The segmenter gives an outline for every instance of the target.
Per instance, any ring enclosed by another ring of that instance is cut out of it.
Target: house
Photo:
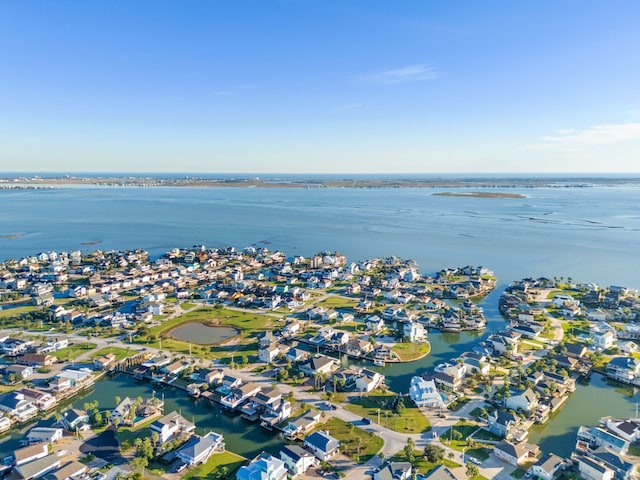
[[[328,374],[337,368],[337,362],[332,358],[321,354],[317,354],[298,366],[301,371],[310,376]]]
[[[409,395],[413,402],[419,407],[445,407],[441,394],[437,389],[434,380],[426,380],[423,378],[415,375],[411,380],[409,392]]]
[[[100,370],[105,370],[109,368],[114,364],[116,360],[116,356],[110,352],[105,355],[95,359],[93,363],[96,368]]]
[[[528,445],[524,446],[515,444],[505,440],[503,440],[494,446],[494,453],[497,458],[513,466],[517,466],[536,456],[537,451],[537,447]]]
[[[383,331],[385,327],[385,323],[381,318],[376,315],[369,317],[366,321],[366,330],[371,333],[375,334],[379,333]]]
[[[529,471],[535,479],[537,477],[543,480],[551,480],[555,477],[556,473],[560,471],[564,464],[563,459],[558,456],[553,454],[549,454],[542,458],[537,463],[530,467]]]
[[[626,420],[621,420],[610,418],[605,418],[600,420],[603,421],[608,429],[614,434],[630,443],[634,443],[640,440],[640,427],[637,423]]]
[[[410,462],[386,462],[383,466],[376,470],[374,469],[373,480],[410,480],[412,475],[412,467]]]
[[[242,379],[229,375],[223,375],[221,383],[221,387],[222,391],[230,392],[233,389],[239,387],[242,383]]]
[[[30,400],[26,399],[24,394],[19,392],[10,392],[0,396],[0,411],[6,412],[10,416],[15,418],[19,421],[25,421],[37,415],[38,409],[36,405]]]
[[[61,463],[58,455],[52,454],[22,465],[14,467],[14,473],[21,479],[28,480],[41,478],[48,473],[53,471],[59,468]]]
[[[321,418],[321,412],[311,410],[298,417],[294,420],[288,423],[283,429],[284,437],[291,440],[303,435],[312,430],[319,422]]]
[[[418,474],[416,478],[418,480],[462,480],[462,478],[466,479],[466,475],[463,477],[458,476],[451,470],[447,467],[443,465],[439,465],[434,468],[424,475]]]
[[[634,382],[640,374],[640,362],[636,359],[625,357],[614,357],[606,366],[607,377],[608,376],[622,382],[629,383]]]
[[[133,400],[128,396],[123,399],[120,402],[111,412],[111,421],[115,423],[116,421],[122,424],[127,424],[132,422],[135,412],[132,412],[133,404]]]
[[[356,389],[361,392],[370,392],[381,386],[385,379],[385,376],[374,371],[364,368],[366,369],[362,369],[359,375],[356,379]]]
[[[89,415],[83,410],[71,408],[61,414],[60,421],[61,425],[68,431],[85,430],[89,428]]]
[[[94,384],[93,376],[91,370],[83,368],[79,370],[68,369],[64,370],[57,375],[57,378],[68,379],[72,387],[84,388],[90,386]]]
[[[27,379],[32,376],[34,372],[33,367],[28,365],[23,365],[15,364],[11,365],[5,369],[5,376],[9,377],[9,376],[13,375],[19,379]]]
[[[513,414],[513,413],[501,410],[494,410],[488,417],[488,428],[490,432],[500,437],[518,442],[525,440],[527,436],[527,430],[519,428],[520,422],[519,418]]]
[[[289,473],[289,478],[294,479],[300,475],[304,474],[308,469],[317,464],[317,460],[315,456],[298,445],[286,445],[280,450],[279,454],[281,459],[284,463]]]
[[[638,352],[638,346],[635,342],[627,340],[622,340],[624,341],[618,341],[617,347],[619,348],[620,352],[626,354],[630,355],[634,353]]]
[[[178,360],[165,366],[161,370],[165,373],[175,376],[179,375],[182,371],[186,370],[189,365],[190,364],[182,360]]]
[[[153,422],[150,427],[150,431],[159,433],[159,441],[163,444],[169,440],[177,437],[182,434],[190,434],[195,429],[195,425],[185,419],[177,412],[174,411]]]
[[[599,427],[595,427],[591,428],[580,426],[577,433],[577,443],[584,445],[589,449],[594,450],[599,447],[605,447],[620,455],[626,455],[629,448],[629,442]]]
[[[565,353],[567,356],[575,358],[582,358],[586,354],[587,350],[586,346],[584,344],[572,343],[565,343],[564,345]]]
[[[51,355],[43,354],[26,353],[17,358],[17,363],[24,365],[28,365],[34,367],[48,367],[54,364],[57,360],[57,358]]]
[[[590,480],[613,480],[615,477],[615,472],[603,463],[592,459],[586,456],[577,456],[579,477]]]
[[[18,466],[42,458],[49,455],[49,447],[47,443],[38,443],[15,450],[13,455],[14,459],[13,465]]]
[[[4,432],[10,429],[11,427],[11,420],[8,416],[0,415],[0,433]]]
[[[303,445],[315,455],[320,461],[326,461],[338,453],[340,445],[339,441],[331,436],[328,431],[318,430],[305,437]]]
[[[284,480],[287,476],[287,469],[283,461],[265,452],[262,452],[249,463],[251,464],[240,467],[236,474],[236,480]]]
[[[296,363],[305,361],[308,358],[309,354],[307,351],[295,348],[290,348],[285,355],[286,360],[292,363]]]
[[[606,467],[614,471],[616,478],[625,479],[637,478],[636,465],[622,456],[605,447],[599,447],[596,449],[591,451],[587,451],[585,455],[589,456],[592,460],[603,463]]]
[[[462,385],[462,379],[458,377],[442,372],[435,371],[433,372],[427,372],[422,376],[427,380],[432,380],[442,389],[448,389],[451,391],[457,391]]]
[[[265,347],[260,347],[258,354],[259,360],[268,364],[270,364],[282,353],[281,347],[277,344],[272,344]]]
[[[222,435],[211,431],[204,436],[193,435],[184,445],[178,449],[175,455],[188,465],[195,465],[205,463],[214,452],[220,452],[224,451],[225,447],[224,439]]]
[[[258,384],[252,382],[232,389],[230,393],[219,400],[222,406],[231,410],[234,410],[251,397],[259,392],[262,387]]]
[[[427,340],[427,333],[425,327],[421,323],[410,321],[403,324],[403,336],[408,339],[409,342],[414,343],[425,343]]]
[[[609,330],[597,333],[592,336],[593,342],[594,347],[601,350],[605,350],[615,345],[617,338],[614,332]]]
[[[46,475],[44,480],[66,480],[79,479],[83,478],[88,471],[89,471],[89,467],[83,464],[78,462],[73,461],[66,464],[53,472]]]
[[[533,411],[538,404],[538,400],[534,392],[529,388],[522,391],[513,391],[509,397],[505,398],[505,407],[509,409],[518,410],[529,412]]]
[[[29,443],[37,443],[41,442],[50,443],[55,443],[63,438],[63,428],[37,427],[33,427],[28,433],[24,439]]]

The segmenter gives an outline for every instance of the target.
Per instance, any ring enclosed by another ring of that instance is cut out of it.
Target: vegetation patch
[[[403,433],[422,433],[430,430],[430,425],[428,420],[409,398],[389,393],[375,393],[356,398],[344,407],[348,410],[377,422],[378,418],[378,410],[380,413],[379,418],[381,426]]]
[[[401,361],[406,362],[417,360],[422,358],[426,356],[430,353],[430,346],[429,342],[421,343],[403,342],[405,343],[396,343],[391,349],[397,354]]]
[[[357,427],[352,423],[345,422],[337,418],[333,417],[322,427],[327,429],[331,435],[337,439],[342,443],[341,452],[348,456],[358,463],[364,463],[371,459],[383,446],[383,440],[375,434]]]
[[[92,361],[96,359],[111,353],[115,355],[116,361],[120,361],[128,357],[132,354],[130,349],[126,349],[118,347],[106,347],[99,350],[92,354],[90,357]]]
[[[82,343],[73,344],[61,349],[51,353],[51,355],[56,357],[61,361],[73,361],[79,356],[91,350],[96,348],[97,344],[88,342],[84,342]]]
[[[221,453],[213,454],[206,463],[198,466],[188,472],[183,478],[187,480],[206,479],[221,479],[234,478],[237,470],[246,462],[246,458],[231,452],[226,451]]]

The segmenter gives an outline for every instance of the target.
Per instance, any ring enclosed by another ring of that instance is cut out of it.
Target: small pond
[[[195,322],[191,322],[180,326],[172,330],[169,335],[175,339],[191,343],[202,345],[213,345],[233,337],[240,332],[236,329],[231,327],[221,326],[210,326],[203,323]]]

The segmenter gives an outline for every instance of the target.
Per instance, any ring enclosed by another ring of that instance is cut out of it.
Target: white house
[[[564,464],[563,459],[558,456],[553,454],[549,454],[530,467],[529,471],[535,479],[537,477],[545,480],[552,480]]]
[[[372,370],[367,369],[363,369],[360,374],[356,379],[356,390],[363,392],[370,392],[381,386],[385,379],[385,376],[379,373]]]
[[[613,480],[615,477],[615,472],[611,469],[607,467],[604,463],[596,461],[586,456],[578,456],[578,470],[581,478],[592,480]]]
[[[419,407],[427,406],[428,407],[443,407],[445,406],[440,393],[437,389],[434,380],[426,380],[419,376],[414,376],[411,380],[409,392],[410,397],[415,404]]]
[[[289,473],[289,477],[294,479],[303,474],[318,462],[315,456],[298,445],[285,445],[279,453],[281,458],[285,465]]]
[[[201,437],[196,435],[190,438],[189,441],[178,450],[176,455],[188,465],[195,465],[205,463],[214,452],[224,452],[225,446],[223,435],[210,431],[206,435]]]
[[[512,393],[510,397],[505,398],[505,407],[509,409],[521,410],[529,412],[533,410],[538,404],[538,400],[533,391],[529,387],[523,391],[517,392]]]
[[[427,333],[425,327],[421,323],[410,321],[403,324],[403,336],[408,338],[409,342],[414,343],[423,343],[427,341]]]
[[[150,431],[159,433],[159,439],[161,443],[164,443],[171,439],[176,437],[182,433],[190,433],[195,429],[195,425],[185,419],[178,412],[174,411],[153,422],[150,427]]]
[[[257,479],[264,480],[284,480],[287,476],[287,470],[284,461],[281,460],[267,453],[263,452],[251,461],[249,465],[243,466],[236,472],[236,480],[253,480]]]

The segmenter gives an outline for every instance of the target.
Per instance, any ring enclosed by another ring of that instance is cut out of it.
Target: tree
[[[424,449],[424,457],[431,463],[439,463],[443,459],[444,455],[444,449],[437,445],[431,444],[427,444]]]
[[[466,463],[466,475],[469,477],[473,477],[479,475],[479,469],[476,465],[469,461],[469,462]]]
[[[144,471],[144,470],[148,465],[148,459],[144,457],[140,456],[136,456],[131,460],[131,464],[136,470],[140,470]]]

